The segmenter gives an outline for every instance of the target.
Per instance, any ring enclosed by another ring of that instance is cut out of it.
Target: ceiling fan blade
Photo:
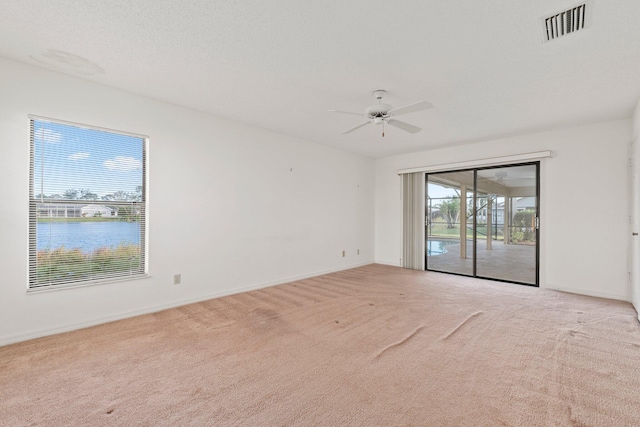
[[[390,119],[386,122],[390,125],[401,129],[411,133],[416,133],[422,130],[421,128],[412,125],[398,120]]]
[[[346,134],[356,130],[364,126],[369,124],[370,122],[371,121],[367,121],[365,122],[360,124],[343,132],[342,133],[342,134]]]
[[[419,102],[402,107],[396,108],[389,111],[389,115],[393,115],[397,116],[399,115],[417,111],[428,109],[433,107],[433,105],[426,101],[421,101]]]
[[[364,116],[363,114],[359,113],[349,112],[337,110],[328,110],[328,112],[331,112],[345,114],[361,116],[361,117]]]

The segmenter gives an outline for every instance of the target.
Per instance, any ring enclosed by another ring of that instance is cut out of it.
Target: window
[[[145,276],[146,272],[145,250],[146,246],[146,185],[146,137],[38,117],[30,116],[29,259],[29,289],[47,289]]]

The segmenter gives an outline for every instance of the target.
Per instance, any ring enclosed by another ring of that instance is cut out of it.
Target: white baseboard
[[[575,288],[569,287],[560,287],[546,286],[542,284],[540,286],[541,289],[546,289],[559,291],[569,293],[602,298],[623,301],[627,302],[631,302],[628,296],[625,295],[611,294],[603,292],[594,292],[582,289]],[[377,261],[376,259],[375,263],[378,264],[399,267],[402,265],[387,262],[383,261]],[[639,321],[640,319],[640,312],[639,314]]]
[[[351,265],[302,275],[294,276],[266,282],[259,283],[204,295],[193,298],[171,301],[173,302],[117,313],[112,315],[94,318],[79,322],[48,328],[2,337],[0,337],[0,346],[2,346],[51,335],[68,332],[111,322],[141,315],[153,313],[168,309],[221,297],[283,284],[318,276],[346,270],[372,264],[372,261]]]
[[[377,264],[389,266],[398,267],[402,267],[401,263],[400,262],[396,263],[392,263],[384,261],[380,261],[376,260],[377,261],[373,261]]]
[[[557,291],[595,297],[630,302],[628,296],[624,296],[615,294],[611,294],[603,292],[597,292],[581,289],[569,287],[544,287],[544,289],[556,290]]]

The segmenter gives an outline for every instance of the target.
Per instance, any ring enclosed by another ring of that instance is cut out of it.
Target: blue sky
[[[428,196],[432,198],[442,198],[450,196],[459,197],[457,193],[451,188],[446,187],[436,184],[428,183],[427,190]]]
[[[34,120],[34,195],[40,194],[42,189],[45,195],[62,194],[69,189],[88,189],[100,197],[117,191],[134,192],[137,186],[142,185],[143,144],[142,138],[91,129],[86,129],[63,124]]]

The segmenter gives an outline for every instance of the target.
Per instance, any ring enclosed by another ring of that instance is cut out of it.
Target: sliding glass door
[[[539,163],[526,164],[427,174],[426,239],[426,269],[431,270],[538,286],[538,235]]]
[[[453,172],[431,174],[427,174],[427,192],[426,209],[427,213],[426,230],[426,245],[427,269],[466,275],[473,275],[474,271],[473,260],[473,193],[474,171],[457,171]]]
[[[478,170],[476,182],[477,200],[476,237],[476,276],[528,284],[537,285],[537,229],[538,213],[537,164]]]

